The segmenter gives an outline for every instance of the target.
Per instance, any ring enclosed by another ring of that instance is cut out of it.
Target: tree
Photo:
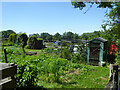
[[[9,35],[9,40],[8,41],[10,42],[8,43],[12,45],[17,41],[16,37],[17,39],[17,34],[13,33]]]
[[[33,36],[33,35],[37,37],[35,38],[40,38],[40,36],[37,32],[36,34],[31,34],[28,36]]]
[[[58,33],[57,33],[53,36],[53,40],[61,40],[61,35]]]
[[[43,39],[37,38],[37,37],[33,35],[29,37],[27,43],[27,48],[32,49],[42,49],[43,47]]]
[[[78,39],[79,35],[75,33],[73,37],[74,39]]]
[[[91,8],[93,4],[97,4],[97,8],[108,8],[112,9],[114,7],[115,3],[113,2],[101,2],[98,0],[99,1],[86,2],[82,1],[84,2],[81,1],[81,2],[73,0],[72,0],[72,4],[74,7],[75,8],[79,8],[81,10],[88,5],[89,2],[89,8]]]
[[[9,38],[9,35],[13,33],[17,34],[12,30],[7,30],[5,31],[1,31],[2,35],[2,38]]]
[[[18,42],[22,47],[24,54],[25,52],[24,48],[27,44],[28,36],[24,33],[20,33],[19,35],[18,33],[17,40]]]
[[[45,40],[51,41],[52,39],[52,35],[51,35],[48,33],[41,33],[41,39],[42,37],[44,41]]]
[[[63,36],[62,38],[66,40],[73,40],[74,34],[75,33],[69,32],[65,32],[64,31]]]

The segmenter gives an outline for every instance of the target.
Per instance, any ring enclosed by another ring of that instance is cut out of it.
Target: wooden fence
[[[0,90],[3,89],[8,88],[15,88],[16,84],[14,77],[14,76],[17,72],[17,65],[13,64],[4,63],[0,63]],[[8,90],[10,89],[6,89]]]
[[[119,74],[118,73],[120,70],[118,67],[118,65],[110,64],[110,78],[108,83],[106,87],[104,88],[109,88],[111,90],[119,90],[120,89],[120,85],[118,84],[120,84],[119,79]]]

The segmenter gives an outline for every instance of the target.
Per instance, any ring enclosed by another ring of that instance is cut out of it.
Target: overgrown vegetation
[[[12,47],[7,47],[7,52],[8,62],[17,64],[17,73],[15,76],[17,83],[17,88],[25,87],[28,88],[35,88],[39,87],[48,88],[104,88],[108,81],[109,75],[109,69],[105,67],[97,67],[81,64],[77,63],[73,63],[72,61],[62,58],[60,58],[60,56],[56,54],[51,53],[47,53],[47,50],[40,50],[40,51],[37,56],[32,56],[26,55],[23,53],[21,53],[22,49],[17,47],[11,46]],[[4,62],[4,55],[2,55],[2,62]]]
[[[13,33],[9,35],[9,41],[8,39],[9,45],[14,45],[16,43],[17,39],[15,38],[17,38],[17,34]]]
[[[24,33],[21,33],[17,35],[17,40],[18,44],[22,47],[24,54],[25,52],[24,48],[27,44],[28,36]]]

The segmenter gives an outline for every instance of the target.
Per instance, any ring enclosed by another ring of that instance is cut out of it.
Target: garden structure
[[[10,90],[16,88],[16,84],[14,76],[17,72],[17,65],[13,64],[14,63],[7,64],[9,63],[0,63],[0,90],[4,90],[5,88],[5,90],[10,89]]]
[[[103,61],[107,60],[106,59],[106,48],[107,40],[104,39],[100,37],[99,38],[95,38],[91,40],[87,41],[87,63],[91,65],[97,65],[102,66]]]

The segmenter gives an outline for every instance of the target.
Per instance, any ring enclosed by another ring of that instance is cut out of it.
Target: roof
[[[87,41],[88,42],[95,41],[93,40],[98,40],[102,42],[107,42],[107,40],[103,38],[99,37],[100,38],[95,38],[91,40]]]

